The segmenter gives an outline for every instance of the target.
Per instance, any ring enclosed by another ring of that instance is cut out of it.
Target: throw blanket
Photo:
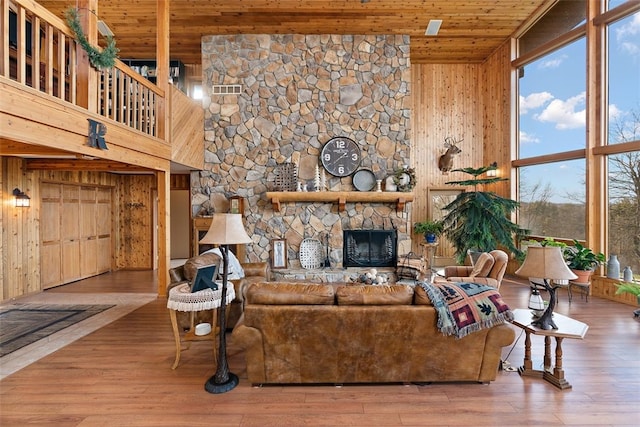
[[[472,283],[433,283],[420,282],[419,284],[426,292],[438,314],[438,328],[445,335],[454,335],[458,338],[462,338],[470,333],[497,325],[513,319],[513,314],[496,289],[489,286]]]

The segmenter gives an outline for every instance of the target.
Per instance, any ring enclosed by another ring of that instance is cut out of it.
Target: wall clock
[[[321,156],[321,161],[324,168],[332,175],[342,177],[351,175],[359,166],[361,159],[361,152],[359,147],[352,139],[345,137],[334,137],[327,142],[322,149]]]

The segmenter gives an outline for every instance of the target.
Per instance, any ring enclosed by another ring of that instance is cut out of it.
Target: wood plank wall
[[[172,160],[178,163],[189,167],[193,169],[204,169],[204,111],[198,103],[181,92],[171,85],[169,88],[170,100],[169,104],[171,109],[170,113],[171,121],[170,139],[172,151]]]
[[[442,173],[438,168],[438,157],[445,151],[444,140],[448,137],[464,140],[458,145],[463,151],[454,158],[454,168],[479,167],[497,161],[502,175],[509,175],[510,147],[510,79],[509,44],[507,42],[483,64],[412,64],[411,70],[412,116],[412,136],[413,144],[412,161],[416,171],[416,184],[412,209],[412,222],[432,219],[429,211],[428,194],[430,189],[447,189],[460,188],[445,184],[449,181],[466,179],[471,176],[458,172]],[[495,184],[491,190],[503,195],[509,195],[510,183]],[[420,243],[422,236],[413,235],[412,250],[421,254]],[[437,255],[444,256],[438,247]]]

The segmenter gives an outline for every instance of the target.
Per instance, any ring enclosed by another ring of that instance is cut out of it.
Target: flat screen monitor
[[[191,290],[192,293],[209,288],[213,290],[217,290],[218,288],[214,281],[214,277],[217,265],[213,264],[209,265],[198,267],[197,271],[192,283]]]

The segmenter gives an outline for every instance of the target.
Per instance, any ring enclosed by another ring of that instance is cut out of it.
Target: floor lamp
[[[222,256],[223,264],[221,303],[218,313],[219,336],[218,359],[216,373],[205,384],[205,391],[216,394],[228,392],[237,386],[239,382],[238,376],[229,372],[226,350],[226,302],[228,278],[228,268],[229,260],[228,253],[230,244],[243,244],[250,243],[251,239],[247,234],[244,228],[241,214],[214,214],[208,231],[199,243],[218,245]]]
[[[560,247],[544,246],[546,247],[530,246],[527,249],[527,254],[522,266],[515,272],[518,276],[541,278],[543,282],[542,284],[549,293],[550,297],[549,305],[542,315],[530,324],[545,330],[554,329],[558,329],[552,317],[556,301],[555,291],[557,288],[550,285],[549,280],[570,280],[578,278],[568,267],[563,257]]]

